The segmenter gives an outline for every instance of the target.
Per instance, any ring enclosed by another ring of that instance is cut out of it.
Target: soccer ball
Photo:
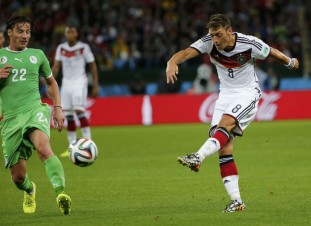
[[[78,138],[71,143],[69,147],[69,157],[72,162],[76,165],[82,167],[84,167],[92,165],[95,161],[98,155],[98,150],[96,145],[95,142],[90,139],[84,138]]]

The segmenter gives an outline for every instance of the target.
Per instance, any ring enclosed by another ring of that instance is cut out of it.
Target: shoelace
[[[29,196],[26,198],[26,205],[31,205],[33,203],[33,199],[32,201]]]

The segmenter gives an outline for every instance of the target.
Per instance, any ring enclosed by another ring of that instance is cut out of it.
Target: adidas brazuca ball
[[[96,145],[95,142],[90,139],[84,138],[78,138],[71,143],[69,147],[69,157],[72,162],[76,165],[82,167],[84,167],[92,165],[95,161],[98,155],[98,150]]]

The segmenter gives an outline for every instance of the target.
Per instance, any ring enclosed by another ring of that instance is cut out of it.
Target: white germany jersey
[[[234,48],[230,51],[221,50],[217,50],[212,41],[211,35],[209,34],[189,46],[199,51],[200,54],[207,53],[210,55],[211,61],[216,66],[218,75],[220,82],[220,91],[224,93],[233,93],[256,91],[254,90],[260,91],[257,77],[255,71],[255,59],[265,59],[269,55],[270,47],[261,40],[253,36],[246,35],[239,33],[234,33],[236,36],[236,40]]]
[[[94,56],[91,50],[89,45],[83,42],[79,41],[73,46],[69,46],[67,42],[59,44],[56,51],[55,60],[62,62],[62,72],[63,74],[62,85],[67,85],[71,86],[76,84],[81,85],[86,85],[87,83],[86,68],[86,64],[89,63],[94,62]]]

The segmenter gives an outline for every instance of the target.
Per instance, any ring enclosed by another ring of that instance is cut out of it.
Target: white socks
[[[85,138],[91,139],[91,132],[90,127],[83,127],[85,128],[81,128],[82,136]]]
[[[210,156],[219,150],[220,150],[220,144],[218,140],[214,138],[209,138],[201,147],[198,151],[197,153],[199,156],[201,162],[206,158]]]
[[[241,203],[242,203],[241,196],[240,197],[240,192],[238,183],[239,177],[238,175],[233,175],[229,176],[222,178],[222,180],[229,196],[230,196],[231,200],[236,200]]]
[[[91,132],[90,127],[83,127],[85,128],[81,128],[82,136],[83,137],[89,139],[91,139]],[[76,139],[77,139],[77,136],[76,131],[67,131],[67,136],[69,144],[70,143]]]
[[[76,131],[67,131],[67,136],[69,144],[70,143],[76,139],[77,139]]]

